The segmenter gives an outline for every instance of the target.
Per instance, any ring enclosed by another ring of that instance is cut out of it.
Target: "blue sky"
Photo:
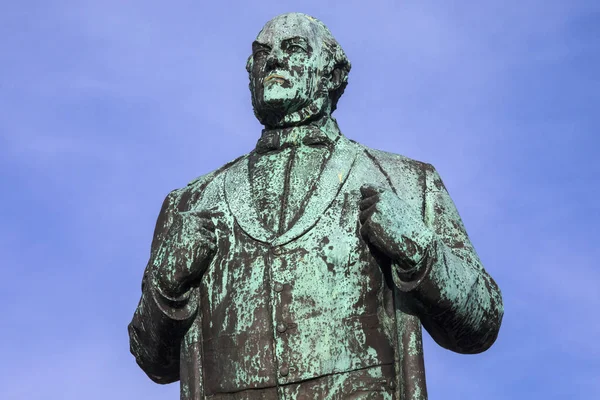
[[[502,288],[506,312],[499,338],[490,351],[476,356],[458,355],[440,348],[427,338],[424,348],[430,399],[600,399],[600,279],[598,242],[600,165],[597,153],[600,122],[600,3],[593,1],[368,1],[220,1],[207,5],[200,1],[4,1],[0,18],[0,234],[0,300],[5,305],[0,332],[0,399],[177,399],[178,385],[156,386],[139,370],[128,350],[127,325],[136,306],[154,224],[162,200],[168,192],[252,149],[262,129],[252,114],[245,63],[253,39],[266,21],[282,12],[301,11],[323,20],[344,48],[353,65],[348,87],[335,114],[345,135],[364,144],[434,164],[445,181],[486,268]]]

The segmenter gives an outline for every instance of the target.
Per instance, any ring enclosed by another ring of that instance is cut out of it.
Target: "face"
[[[276,18],[266,24],[253,44],[251,79],[251,86],[254,107],[259,113],[276,119],[305,107],[316,97],[323,69],[323,59],[321,55],[321,40],[319,27],[305,15],[288,14]]]

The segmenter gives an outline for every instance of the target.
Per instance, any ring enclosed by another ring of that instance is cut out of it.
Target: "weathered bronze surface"
[[[167,195],[160,212],[142,285],[142,297],[129,327],[131,350],[140,366],[155,383],[181,382],[181,399],[427,399],[423,361],[421,324],[440,346],[461,353],[479,353],[490,347],[497,337],[503,314],[501,294],[493,279],[486,273],[469,239],[455,207],[434,167],[396,154],[370,149],[343,137],[332,114],[346,86],[350,65],[341,47],[321,21],[300,13],[285,14],[268,22],[256,38],[247,66],[255,115],[265,127],[255,150]]]

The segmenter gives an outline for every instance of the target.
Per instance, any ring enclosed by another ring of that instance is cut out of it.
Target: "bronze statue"
[[[129,327],[131,350],[141,368],[157,383],[181,382],[181,399],[427,399],[421,335],[421,324],[441,347],[460,353],[479,353],[489,348],[497,337],[503,314],[501,292],[481,264],[452,201],[433,166],[398,155],[371,149],[343,137],[332,114],[346,86],[350,65],[343,50],[322,22],[304,14],[294,13],[277,16],[264,26],[253,45],[247,66],[255,115],[265,127],[255,150],[167,195],[157,222],[149,260],[142,283],[142,297]]]

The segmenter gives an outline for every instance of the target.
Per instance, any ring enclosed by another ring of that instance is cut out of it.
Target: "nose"
[[[267,58],[267,66],[269,69],[273,69],[277,67],[282,67],[282,52],[277,49],[273,49]]]

